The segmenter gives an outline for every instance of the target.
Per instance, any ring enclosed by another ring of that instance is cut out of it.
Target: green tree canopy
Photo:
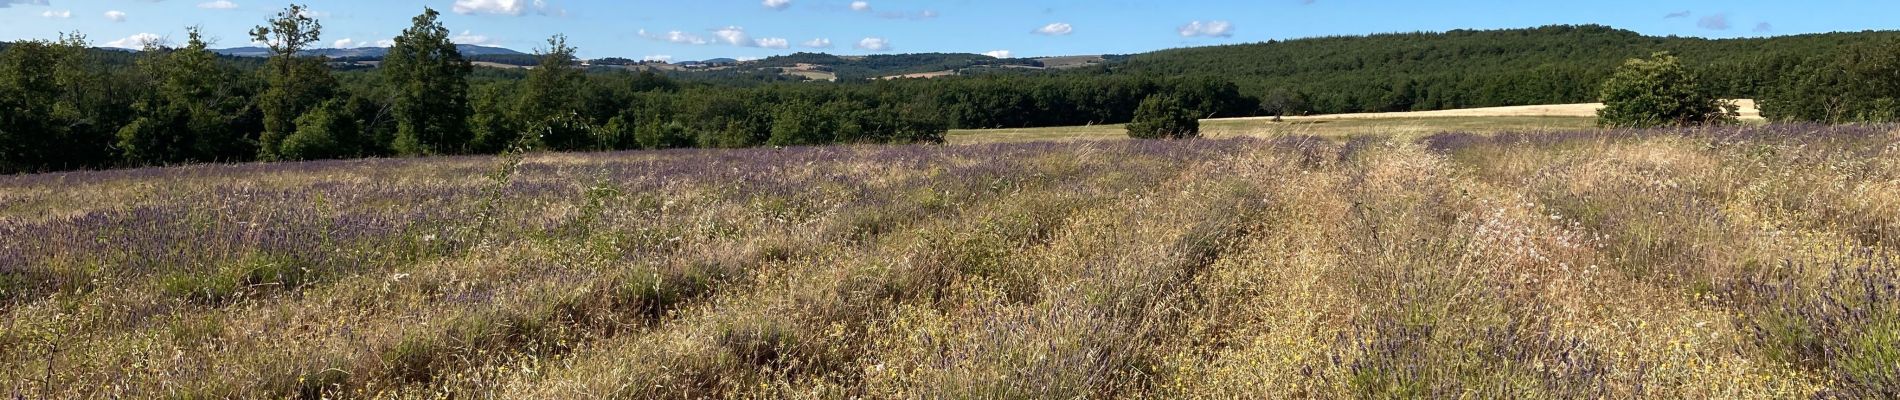
[[[1142,101],[1137,109],[1133,121],[1126,126],[1129,137],[1141,139],[1178,139],[1199,137],[1199,129],[1198,112],[1191,108],[1178,96],[1166,94],[1151,95]]]
[[[583,105],[579,94],[585,81],[575,56],[577,49],[567,44],[566,35],[557,35],[547,40],[547,48],[536,53],[541,62],[530,72],[521,87],[521,93],[516,106],[516,116],[528,133],[535,136],[528,138],[542,146],[559,151],[590,149],[594,142],[586,123],[577,117]]]
[[[58,41],[29,41],[13,43],[0,52],[0,173],[58,169],[103,164],[111,159],[112,132],[122,123],[128,107],[123,93],[115,93],[103,83],[108,81],[107,68],[96,60],[84,34],[62,34]]]
[[[413,25],[397,37],[380,67],[387,77],[397,128],[395,150],[402,155],[453,154],[469,151],[471,135],[467,120],[472,111],[469,101],[467,77],[473,69],[450,38],[451,31],[438,21],[439,12],[426,7],[424,12],[413,19]]]
[[[1598,112],[1600,125],[1611,127],[1638,128],[1733,123],[1736,118],[1736,106],[1732,103],[1718,98],[1673,56],[1666,53],[1657,53],[1646,59],[1630,59],[1603,84],[1600,97],[1606,106]]]
[[[235,74],[217,61],[217,56],[208,50],[199,27],[187,29],[188,41],[184,47],[173,49],[160,48],[156,43],[148,43],[138,64],[143,74],[152,81],[153,89],[133,107],[137,116],[135,120],[117,132],[117,143],[126,161],[133,164],[158,164],[199,161],[226,161],[251,159],[256,148],[248,143],[236,121],[248,106],[244,95],[232,92],[235,85],[228,84]]]
[[[1779,121],[1813,121],[1833,123],[1866,122],[1900,122],[1900,40],[1886,40],[1852,46],[1836,55],[1812,59],[1787,77],[1787,82],[1760,100],[1764,116]]]
[[[264,131],[260,136],[259,157],[269,160],[282,159],[278,148],[284,138],[296,130],[295,120],[311,108],[333,97],[338,86],[328,67],[318,58],[302,57],[298,54],[320,39],[322,24],[312,17],[307,6],[294,4],[280,12],[265,25],[256,27],[251,33],[254,41],[265,43],[272,55],[266,68],[262,69],[269,87],[260,97],[259,105],[264,117]]]

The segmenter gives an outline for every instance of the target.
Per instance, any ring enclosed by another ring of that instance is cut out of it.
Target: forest
[[[1834,122],[1892,121],[1900,112],[1899,34],[1888,31],[1720,40],[1648,36],[1601,26],[1555,26],[1527,29],[1332,37],[1172,50],[1111,58],[1108,64],[1077,69],[969,68],[976,73],[932,79],[872,80],[883,73],[1007,65],[1033,66],[1035,61],[952,54],[847,57],[802,53],[756,61],[753,70],[642,72],[585,66],[560,35],[529,56],[462,55],[432,9],[418,16],[376,68],[342,67],[304,53],[321,35],[321,23],[291,8],[251,34],[270,46],[268,58],[221,56],[210,50],[195,30],[183,45],[151,44],[138,53],[96,49],[82,33],[0,46],[0,173],[206,163],[494,153],[537,150],[566,151],[941,142],[948,129],[1012,128],[1128,123],[1143,100],[1159,94],[1178,99],[1203,118],[1595,102],[1597,87],[1621,61],[1663,50],[1680,56],[1718,97],[1762,99],[1765,112],[1773,119]],[[842,77],[839,82],[804,82],[768,71],[799,63],[827,63]],[[483,60],[534,68],[500,69],[472,65]]]
[[[1856,47],[1900,40],[1900,32],[1835,33],[1718,40],[1686,37],[1655,37],[1598,25],[1499,30],[1463,30],[1318,38],[1168,50],[1131,56],[1122,63],[1074,73],[1221,77],[1232,80],[1245,94],[1262,95],[1282,92],[1304,100],[1303,112],[1324,113],[1415,111],[1517,105],[1584,103],[1597,101],[1597,88],[1623,61],[1665,50],[1683,59],[1718,95],[1728,98],[1761,98],[1775,92],[1801,78],[1800,68]]]

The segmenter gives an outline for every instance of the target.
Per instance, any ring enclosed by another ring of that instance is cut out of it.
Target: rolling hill
[[[360,48],[343,49],[329,48],[308,50],[301,53],[310,56],[322,56],[334,58],[355,58],[378,59],[387,54],[388,49],[383,47],[362,47]],[[506,56],[527,55],[527,53],[504,48],[463,44],[456,47],[465,56]],[[250,46],[212,50],[223,55],[246,57],[265,57],[269,55],[269,49],[261,47]]]
[[[1727,98],[1756,98],[1801,62],[1851,44],[1900,38],[1900,32],[1854,32],[1734,39],[1646,36],[1635,32],[1594,25],[1495,30],[1469,30],[1328,37],[1219,46],[1173,49],[1133,55],[1109,65],[1112,73],[1220,78],[1234,81],[1244,92],[1265,95],[1279,90],[1304,95],[1313,111],[1325,113],[1411,111],[1515,105],[1583,103],[1595,100],[1598,83],[1623,61],[1665,50],[1679,56]],[[1086,69],[1077,73],[1103,73]]]

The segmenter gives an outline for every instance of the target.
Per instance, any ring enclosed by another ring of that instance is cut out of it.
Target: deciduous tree
[[[1638,128],[1733,123],[1737,118],[1737,106],[1716,96],[1700,82],[1695,74],[1683,67],[1679,59],[1666,53],[1657,53],[1647,59],[1631,59],[1618,69],[1610,79],[1603,84],[1600,97],[1606,106],[1598,112],[1600,126]]]
[[[395,151],[404,155],[451,154],[467,152],[470,148],[469,117],[472,111],[469,102],[467,77],[473,69],[450,38],[451,32],[438,20],[439,12],[426,7],[424,12],[412,20],[412,26],[396,37],[381,67],[388,80],[397,128]]]
[[[305,112],[333,96],[337,85],[327,66],[320,59],[299,56],[301,52],[320,39],[322,26],[306,5],[293,4],[280,12],[265,25],[256,27],[251,33],[252,40],[266,45],[272,55],[262,71],[269,86],[260,97],[259,104],[264,117],[264,131],[260,136],[259,157],[269,160],[284,159],[278,151],[283,138],[293,133],[296,128],[295,120]]]

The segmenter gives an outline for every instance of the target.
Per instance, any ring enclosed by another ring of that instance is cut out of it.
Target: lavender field
[[[664,151],[203,166],[0,177],[0,366],[0,394],[10,398],[270,398],[442,397],[469,398],[1599,398],[1893,398],[1900,387],[1900,130],[1890,126],[1773,125],[1693,130],[1430,136],[1421,140],[1299,138]]]

